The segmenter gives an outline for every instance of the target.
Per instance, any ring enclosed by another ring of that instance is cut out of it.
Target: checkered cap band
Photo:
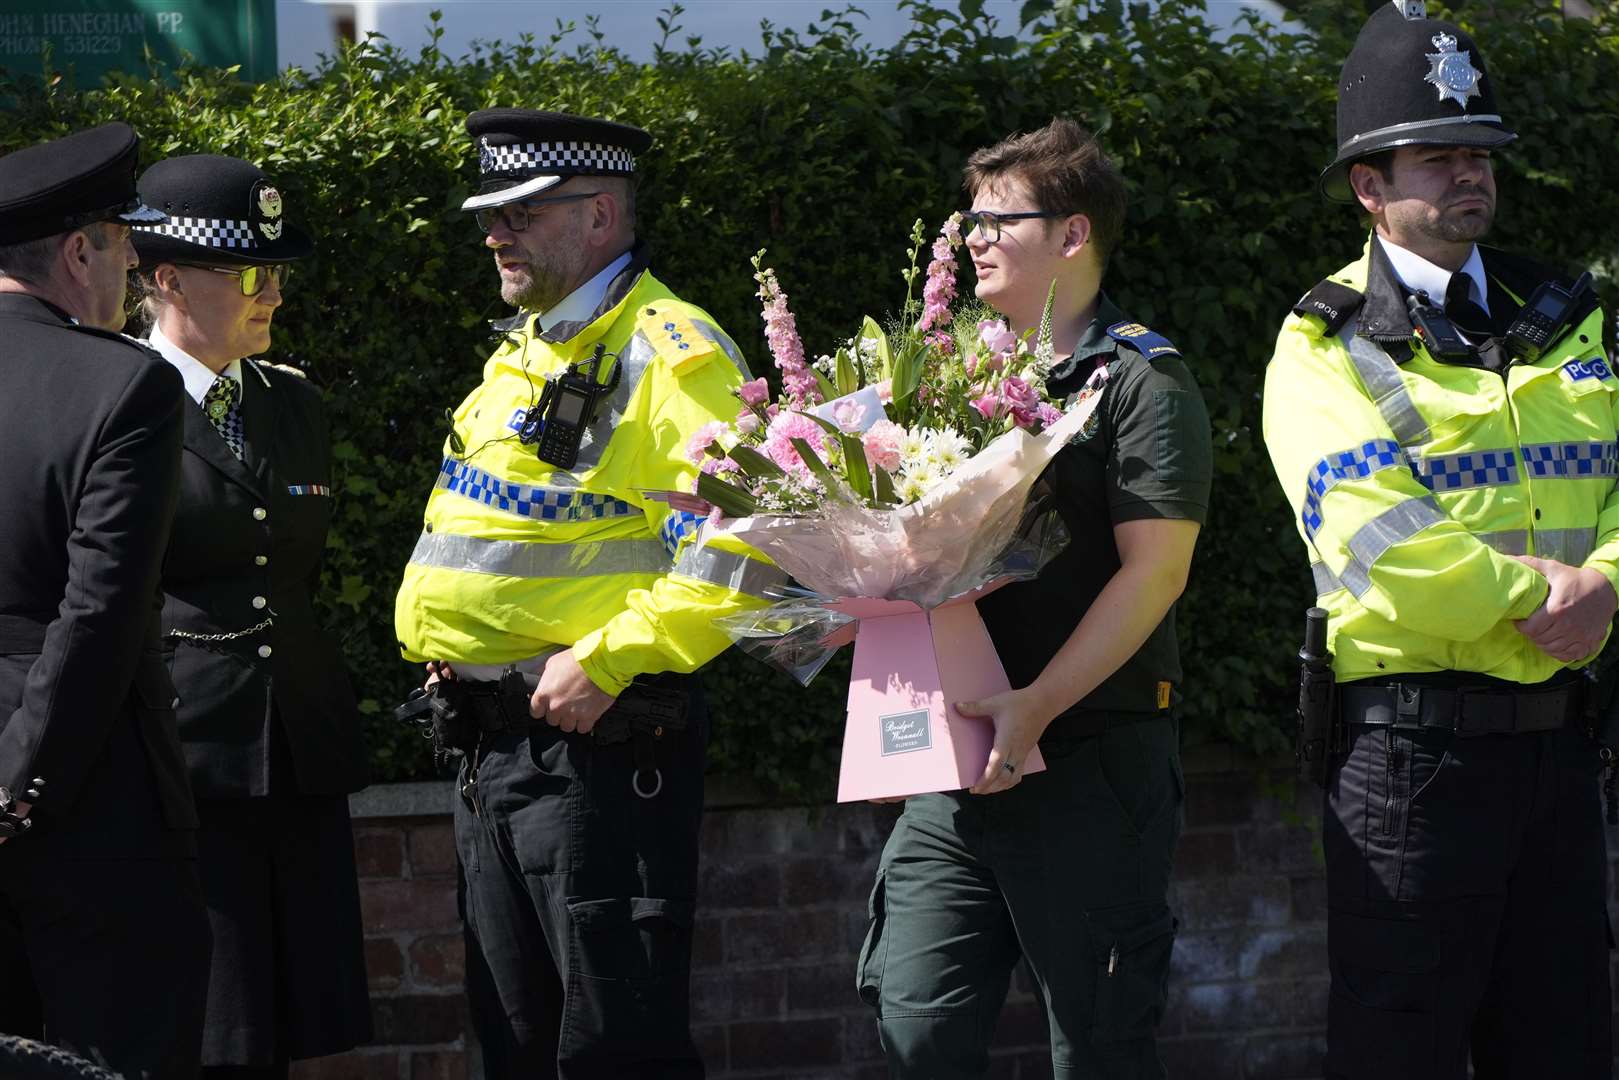
[[[142,225],[136,227],[152,233],[169,236],[193,244],[224,249],[248,249],[257,247],[251,224],[245,220],[223,219],[171,216],[166,223],[148,226]]]
[[[524,174],[552,170],[584,171],[629,174],[634,173],[634,155],[626,148],[583,141],[563,141],[504,145],[480,144],[480,173],[485,177],[518,173]]]

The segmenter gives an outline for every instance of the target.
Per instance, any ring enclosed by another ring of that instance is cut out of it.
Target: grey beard
[[[559,292],[560,286],[556,279],[547,275],[535,275],[533,280],[526,288],[511,284],[503,284],[501,290],[502,299],[508,303],[525,311],[544,312],[563,299],[563,295]]]

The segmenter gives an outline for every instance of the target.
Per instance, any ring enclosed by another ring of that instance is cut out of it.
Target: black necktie
[[[1471,277],[1465,273],[1457,272],[1452,274],[1446,290],[1444,312],[1451,322],[1476,344],[1493,334],[1490,316],[1482,307],[1471,299]]]

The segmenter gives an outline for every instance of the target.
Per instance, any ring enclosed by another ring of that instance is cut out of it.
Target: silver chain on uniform
[[[202,634],[173,629],[166,631],[164,638],[190,641],[219,643],[235,641],[250,636],[273,626],[273,613],[261,622],[249,628],[233,632],[214,634]]]

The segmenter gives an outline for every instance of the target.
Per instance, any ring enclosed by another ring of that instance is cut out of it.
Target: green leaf
[[[863,320],[860,331],[854,343],[858,348],[865,339],[874,339],[877,343],[876,352],[880,370],[885,378],[891,378],[893,374],[892,367],[892,352],[888,337],[879,324],[871,316],[866,316]]]
[[[821,480],[829,495],[835,496],[843,490],[845,486],[835,475],[806,440],[799,438],[792,438],[791,443],[812,473]]]
[[[847,349],[839,348],[836,353],[835,363],[837,396],[841,397],[856,392],[860,387],[858,373]]]
[[[832,382],[828,380],[826,376],[817,369],[810,365],[809,369],[817,383],[823,400],[832,400],[839,396],[835,387]]]
[[[839,438],[844,454],[849,485],[856,495],[867,502],[874,500],[873,480],[864,451],[861,437],[853,434],[841,434]]]
[[[711,474],[699,474],[697,484],[697,495],[721,509],[722,513],[729,517],[743,517],[751,515],[757,507],[757,500],[752,494]]]
[[[752,478],[777,477],[785,475],[784,471],[773,461],[750,446],[739,444],[731,449],[728,456],[739,465],[745,474]]]
[[[874,482],[874,499],[880,505],[897,505],[899,501],[892,477],[888,472],[880,467],[872,466],[872,471]]]

